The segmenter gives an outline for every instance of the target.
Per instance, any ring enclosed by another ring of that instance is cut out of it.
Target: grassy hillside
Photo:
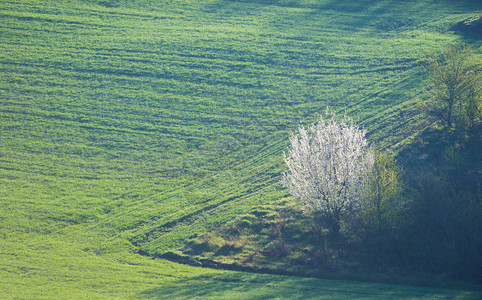
[[[449,30],[456,24],[478,13],[477,1],[411,1],[409,5],[395,1],[143,1],[116,0],[27,1],[2,1],[0,5],[0,240],[1,298],[63,297],[68,290],[72,297],[129,297],[175,293],[166,282],[175,281],[186,288],[196,288],[191,282],[211,281],[214,290],[225,287],[212,274],[237,277],[242,275],[181,266],[160,260],[153,261],[137,253],[153,256],[163,253],[186,239],[217,227],[252,207],[288,195],[278,180],[283,166],[281,153],[286,148],[288,135],[300,122],[309,123],[328,105],[337,110],[344,110],[368,129],[371,141],[393,150],[424,125],[414,106],[413,97],[423,93],[423,54],[464,38]],[[310,287],[313,281],[290,279]],[[289,280],[259,275],[262,280]],[[480,41],[471,41],[475,47],[480,47]],[[252,297],[240,291],[240,297]]]

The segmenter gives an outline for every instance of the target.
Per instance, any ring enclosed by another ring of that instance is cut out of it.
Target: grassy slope
[[[386,147],[394,147],[418,129],[420,122],[410,99],[421,92],[421,54],[439,48],[459,38],[446,31],[449,27],[477,12],[475,5],[418,1],[409,6],[388,1],[356,1],[351,5],[329,1],[165,1],[73,1],[3,1],[0,5],[0,127],[0,244],[1,294],[12,297],[71,296],[131,296],[146,290],[159,295],[176,291],[158,289],[160,282],[182,279],[187,290],[201,273],[228,276],[241,276],[186,267],[139,257],[137,251],[153,255],[163,252],[186,238],[222,224],[252,206],[287,195],[279,183],[279,173],[282,168],[281,152],[285,149],[288,134],[300,121],[309,122],[327,105],[346,110],[370,131],[370,138]],[[262,280],[288,280],[259,275]],[[220,284],[215,278],[209,282],[217,289]]]

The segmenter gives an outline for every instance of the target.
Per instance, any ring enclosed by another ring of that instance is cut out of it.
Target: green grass
[[[455,290],[447,290],[430,288],[412,287],[343,281],[290,277],[278,277],[248,273],[230,273],[223,275],[204,275],[183,280],[169,282],[165,287],[148,290],[141,294],[141,298],[152,299],[259,299],[378,299],[476,299],[476,294]]]
[[[279,182],[288,135],[300,122],[309,123],[328,105],[337,110],[344,110],[368,129],[372,141],[392,150],[424,125],[414,105],[413,97],[424,93],[423,55],[463,38],[448,30],[455,24],[476,14],[480,8],[473,2],[414,1],[409,5],[395,1],[197,1],[19,1],[3,1],[0,5],[0,276],[2,298],[82,298],[129,297],[175,293],[173,286],[192,287],[192,296],[198,296],[195,288],[196,276],[220,272],[182,266],[139,256],[138,252],[155,255],[177,246],[186,239],[216,228],[253,207],[286,196],[287,192]],[[220,284],[212,277],[212,297],[221,295]],[[248,291],[241,290],[238,297],[251,297]],[[263,280],[286,280],[266,275]],[[480,41],[472,41],[475,47],[481,47]],[[260,287],[262,294],[270,290]]]

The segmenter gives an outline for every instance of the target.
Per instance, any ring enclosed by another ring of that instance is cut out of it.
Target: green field
[[[457,41],[469,42],[480,54],[481,40],[451,31],[452,26],[477,14],[481,8],[476,1],[230,1],[50,0],[5,1],[0,6],[0,298],[22,299],[43,298],[207,298],[329,298],[460,299],[481,297],[480,292],[392,286],[210,270],[151,259],[190,238],[218,227],[251,208],[289,195],[280,182],[280,172],[284,169],[282,155],[288,144],[289,133],[301,123],[311,123],[327,106],[345,112],[368,130],[370,141],[395,151],[425,125],[414,102],[425,90],[424,56]]]

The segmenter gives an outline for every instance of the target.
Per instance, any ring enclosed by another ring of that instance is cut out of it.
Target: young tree
[[[327,109],[325,118],[321,117],[318,123],[313,124],[307,129],[300,125],[298,134],[292,134],[290,138],[291,144],[288,154],[284,154],[284,158],[289,170],[282,174],[282,182],[290,191],[293,196],[302,201],[306,210],[325,215],[330,221],[328,225],[332,234],[338,235],[342,216],[361,207],[367,186],[366,182],[370,171],[373,165],[373,152],[368,145],[365,135],[366,131],[361,129],[350,119],[345,116],[341,122],[336,122],[334,114]]]
[[[392,264],[396,264],[400,261],[399,250],[403,245],[403,230],[406,230],[409,223],[406,219],[406,207],[402,199],[403,185],[401,177],[401,168],[397,166],[395,159],[387,153],[376,150],[374,152],[374,164],[368,175],[366,193],[363,205],[363,209],[356,213],[355,222],[351,222],[351,231],[357,239],[358,244],[357,249],[360,259],[371,266],[377,265],[380,266],[387,263]]]
[[[446,127],[450,127],[457,121],[464,121],[471,126],[480,118],[481,112],[481,68],[471,50],[463,46],[451,46],[441,53],[437,55],[433,55],[429,57],[430,80],[430,98],[424,102],[427,114],[434,117]]]
[[[386,153],[379,151],[374,151],[374,164],[368,175],[367,186],[367,192],[364,203],[362,216],[366,230],[374,233],[380,235],[390,222],[400,222],[396,215],[399,209],[400,197],[403,189],[401,177],[401,169],[397,165],[394,159]]]

